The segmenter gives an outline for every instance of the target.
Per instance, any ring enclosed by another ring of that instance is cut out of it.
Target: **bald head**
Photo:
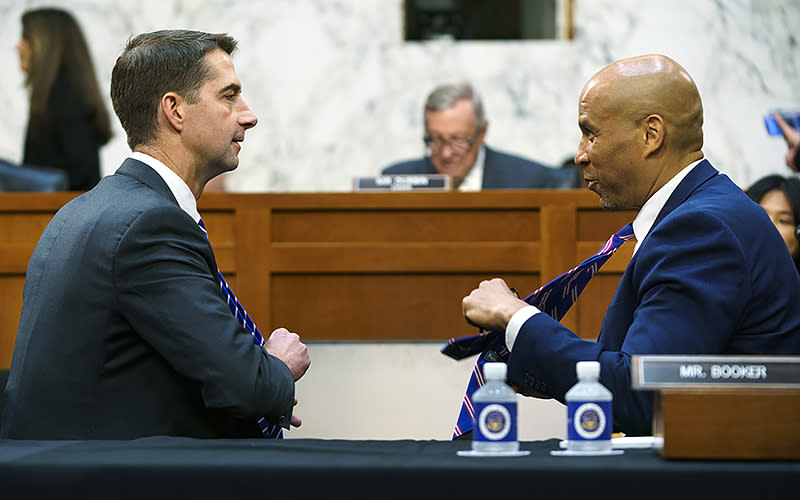
[[[583,134],[574,161],[582,170],[587,187],[601,196],[601,206],[611,209],[641,208],[652,195],[686,166],[702,158],[702,106],[698,90],[688,73],[672,59],[661,55],[647,55],[618,61],[604,68],[591,78],[582,91],[579,106],[579,126]]]
[[[605,67],[592,77],[584,88],[582,97],[592,92],[602,96],[602,106],[609,112],[631,123],[639,123],[650,115],[658,115],[663,119],[666,130],[665,146],[679,155],[698,151],[702,148],[703,140],[702,126],[703,122],[703,109],[698,89],[688,72],[675,61],[663,55],[653,54],[619,60]]]

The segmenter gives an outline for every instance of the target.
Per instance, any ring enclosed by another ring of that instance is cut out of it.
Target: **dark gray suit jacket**
[[[182,210],[162,178],[146,164],[128,158],[116,173],[103,179],[95,188],[65,205],[48,224],[29,262],[23,296],[23,307],[14,350],[0,437],[27,439],[128,439],[152,435],[169,435],[217,438],[261,436],[256,417],[264,415],[288,427],[294,395],[294,380],[287,366],[254,344],[250,333],[237,323],[221,294],[214,255],[208,240],[192,218]]]
[[[519,157],[496,151],[486,146],[482,188],[487,189],[559,188],[580,188],[579,179],[574,169],[570,168],[553,168]],[[419,174],[436,174],[437,172],[428,156],[423,158],[397,163],[384,168],[381,174],[388,175]]]

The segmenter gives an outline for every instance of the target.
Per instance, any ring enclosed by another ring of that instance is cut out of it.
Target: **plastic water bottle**
[[[608,452],[612,451],[611,434],[613,426],[612,415],[612,393],[598,381],[600,373],[600,363],[596,361],[581,361],[576,364],[576,369],[578,381],[565,395],[567,406],[567,449],[571,451],[584,452]]]
[[[519,443],[517,437],[517,395],[505,382],[507,370],[506,363],[493,362],[484,364],[483,368],[485,385],[476,391],[472,397],[475,418],[473,430],[472,450],[476,452],[489,453],[515,453],[519,451]]]

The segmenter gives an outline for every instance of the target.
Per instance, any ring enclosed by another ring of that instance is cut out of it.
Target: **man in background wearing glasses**
[[[476,191],[484,189],[543,188],[568,188],[579,187],[575,184],[576,178],[572,170],[551,168],[526,159],[496,151],[484,145],[488,125],[480,95],[468,82],[438,86],[427,98],[424,110],[426,157],[394,164],[381,170],[383,175],[422,174],[442,174],[451,176],[453,188],[462,191]]]

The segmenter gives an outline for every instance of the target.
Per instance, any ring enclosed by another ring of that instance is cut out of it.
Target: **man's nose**
[[[444,143],[440,149],[438,154],[442,157],[447,158],[454,156],[455,152],[452,145],[448,143]]]
[[[243,108],[239,118],[239,122],[244,128],[248,129],[253,127],[258,123],[258,118],[254,112],[244,100],[241,100]]]
[[[588,154],[583,145],[583,141],[582,139],[579,145],[574,157],[574,163],[578,166],[586,165],[589,161]]]

